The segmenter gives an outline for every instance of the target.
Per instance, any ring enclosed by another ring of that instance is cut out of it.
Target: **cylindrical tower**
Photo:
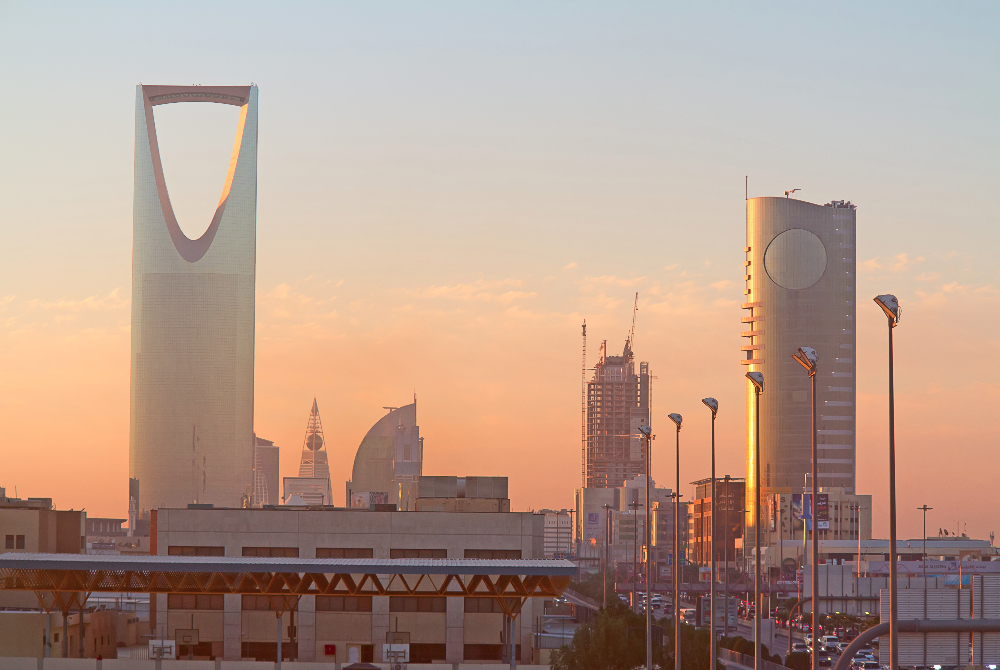
[[[771,494],[801,492],[811,469],[811,402],[809,377],[792,356],[799,347],[812,346],[819,354],[817,386],[818,454],[819,487],[842,487],[846,493],[855,493],[855,402],[856,206],[842,200],[820,205],[788,198],[764,197],[747,200],[746,288],[742,354],[746,370],[762,371],[767,389],[760,397],[761,501]],[[747,380],[747,508],[753,508],[753,386]],[[769,506],[762,502],[763,531],[770,531]]]

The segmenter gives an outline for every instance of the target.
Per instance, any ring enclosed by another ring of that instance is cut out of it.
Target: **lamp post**
[[[711,410],[712,417],[711,430],[712,439],[711,444],[711,517],[710,532],[711,536],[710,571],[710,660],[709,668],[713,670],[717,667],[716,661],[717,651],[717,638],[715,605],[716,579],[716,557],[714,544],[716,536],[716,517],[717,511],[716,488],[715,455],[715,423],[718,407],[718,401],[711,397],[703,398],[702,402]]]
[[[818,670],[819,637],[818,632],[819,610],[818,539],[818,482],[816,388],[816,378],[818,358],[817,352],[812,347],[800,347],[792,357],[805,368],[811,381],[812,410],[811,415],[812,468],[811,475],[812,479],[811,508],[810,512],[812,528],[812,566],[811,579],[812,601],[812,653],[811,664],[812,670]]]
[[[652,547],[650,489],[651,455],[651,441],[653,437],[651,430],[651,425],[639,426],[640,433],[646,438],[646,467],[645,490],[646,497],[645,522],[645,534],[646,554],[645,558],[646,598],[645,606],[646,614],[646,668],[652,668],[652,638],[651,634],[652,622],[651,579]]]
[[[898,670],[898,655],[899,639],[898,616],[896,524],[895,469],[894,415],[893,331],[900,321],[901,311],[897,298],[890,294],[875,296],[874,301],[884,312],[888,319],[888,383],[889,405],[889,504],[890,580],[890,670]]]
[[[723,636],[728,636],[729,587],[729,564],[728,560],[729,556],[728,551],[730,524],[728,520],[728,516],[730,509],[729,487],[730,475],[724,475],[724,493],[726,501],[725,506],[725,518],[724,522],[725,526],[724,555],[725,585],[724,590],[725,594],[724,611],[724,629]]]
[[[763,670],[761,630],[761,596],[760,549],[760,459],[759,447],[760,431],[759,423],[760,395],[764,387],[764,378],[762,372],[746,372],[746,376],[754,386],[755,404],[754,428],[755,432],[754,445],[754,487],[755,495],[754,518],[754,530],[755,534],[754,549],[755,554],[754,561],[755,572],[754,579],[755,598],[754,605],[755,670]]]
[[[637,570],[637,545],[638,531],[637,508],[644,506],[640,503],[636,501],[627,505],[633,510],[633,555],[632,578],[632,594],[631,603],[632,611],[635,613],[637,592],[636,590]]]
[[[681,631],[679,611],[679,590],[681,573],[680,556],[680,483],[679,435],[682,424],[682,416],[677,413],[667,415],[676,425],[676,491],[678,495],[677,503],[674,508],[675,516],[675,545],[674,549],[676,566],[674,584],[674,609],[675,649],[674,660],[675,670],[681,670]],[[647,668],[652,669],[651,646],[647,641]]]
[[[606,511],[605,544],[604,558],[605,556],[603,575],[603,607],[606,611],[608,604],[607,583],[608,575],[608,571],[610,560],[610,537],[611,531],[610,514],[611,506],[605,503],[603,507]]]
[[[926,546],[926,512],[933,509],[925,504],[917,509],[923,512],[923,540],[922,563],[923,592],[924,608],[924,618],[927,619],[927,595],[926,572],[926,561],[927,557]],[[961,578],[959,581],[961,589]],[[924,636],[925,640],[926,647],[926,636]],[[924,655],[926,658],[926,649]]]

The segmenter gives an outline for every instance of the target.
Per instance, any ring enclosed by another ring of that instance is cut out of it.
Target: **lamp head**
[[[809,373],[809,376],[813,376],[816,372],[816,368],[818,361],[818,355],[815,349],[808,347],[800,347],[797,352],[792,355],[793,359],[800,363]]]
[[[901,308],[896,297],[890,294],[885,294],[874,297],[874,302],[880,306],[887,316],[890,323],[890,327],[894,327],[898,325],[901,315]]]
[[[651,425],[641,425],[638,429],[641,434],[645,437],[650,437],[651,433]]]
[[[680,430],[682,423],[682,416],[677,413],[672,413],[667,416],[676,424],[678,430]]]
[[[718,402],[715,398],[710,397],[702,399],[702,401],[712,412],[713,419],[716,416],[718,408]]]
[[[758,393],[762,393],[764,389],[764,378],[763,373],[754,371],[755,372],[747,372],[746,376],[751,382],[755,387]]]

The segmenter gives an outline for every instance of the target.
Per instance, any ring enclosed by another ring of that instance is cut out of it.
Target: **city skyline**
[[[719,398],[719,472],[744,477],[744,387],[738,359],[745,174],[751,196],[777,196],[795,186],[809,202],[851,199],[865,221],[858,241],[857,492],[873,494],[875,535],[886,535],[885,322],[870,298],[886,291],[899,295],[905,313],[896,337],[900,536],[919,533],[918,504],[931,504],[930,526],[951,528],[963,518],[971,535],[987,537],[993,514],[974,493],[988,486],[997,434],[990,412],[1000,393],[979,353],[990,348],[998,319],[997,217],[991,201],[998,138],[989,118],[1000,56],[973,11],[918,11],[904,18],[884,9],[811,10],[795,17],[736,9],[725,18],[709,10],[583,9],[568,27],[554,10],[536,9],[529,29],[518,13],[493,7],[419,11],[400,7],[394,17],[366,9],[315,11],[316,25],[339,25],[334,40],[292,38],[283,19],[259,8],[235,21],[264,43],[296,46],[286,55],[239,53],[242,63],[199,38],[233,16],[206,8],[204,30],[177,16],[151,27],[151,36],[187,35],[197,48],[167,47],[126,64],[120,53],[135,51],[124,24],[149,17],[103,9],[54,21],[39,46],[25,42],[46,16],[29,7],[0,7],[0,56],[24,65],[2,75],[13,103],[1,111],[0,197],[6,237],[0,305],[7,390],[0,399],[0,417],[7,429],[1,485],[25,495],[52,495],[60,509],[85,507],[99,516],[124,516],[127,497],[132,135],[130,94],[137,81],[222,83],[264,81],[260,184],[255,431],[282,446],[282,475],[294,473],[303,407],[316,395],[338,411],[325,424],[337,503],[356,447],[386,405],[406,403],[417,390],[429,473],[509,475],[514,508],[568,508],[579,479],[579,323],[584,317],[596,339],[625,340],[635,291],[640,293],[635,345],[655,373],[653,479],[672,482],[666,412],[684,414],[682,482],[708,476],[706,394]],[[213,124],[232,129],[234,118],[200,110],[186,118],[167,110],[158,120],[171,199],[197,213],[203,187],[217,198],[227,165],[185,178],[177,170],[192,155],[218,167],[211,139]],[[37,82],[57,80],[75,101],[75,115],[66,119],[60,98]],[[827,104],[831,82],[853,89],[851,108]],[[762,33],[772,38],[752,64],[735,57]],[[852,47],[831,55],[810,44],[827,38],[848,40]],[[808,61],[809,77],[787,71],[791,52]],[[106,50],[81,49],[79,26]],[[315,87],[329,64],[336,87]],[[608,227],[630,243],[610,250]],[[54,454],[54,464],[39,468],[40,454]],[[761,79],[785,83],[763,91]],[[663,47],[662,30],[677,38]]]

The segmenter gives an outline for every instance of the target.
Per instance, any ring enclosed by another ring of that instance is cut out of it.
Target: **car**
[[[831,655],[825,652],[821,652],[818,657],[818,666],[832,666],[832,660]]]
[[[809,653],[809,650],[806,644],[797,642],[792,644],[792,651],[802,653]]]
[[[837,651],[840,653],[844,652],[846,650],[850,643],[845,641],[843,641],[838,643],[837,647]]]

